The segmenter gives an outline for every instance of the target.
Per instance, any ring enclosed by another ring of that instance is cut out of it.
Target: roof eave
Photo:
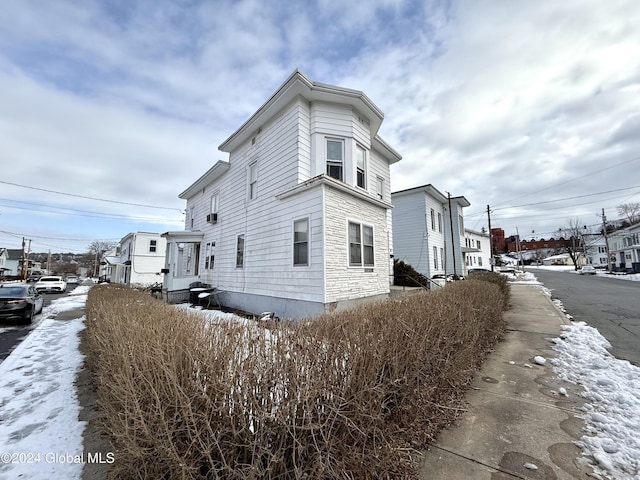
[[[228,161],[219,160],[219,161],[190,186],[185,190],[179,194],[179,198],[188,200],[190,198],[196,193],[219,178],[228,171],[230,165]]]
[[[369,119],[372,136],[376,135],[384,117],[382,111],[361,91],[315,82],[310,79],[299,70],[295,70],[288,78],[262,106],[228,138],[218,147],[221,151],[229,153],[258,132],[261,127],[281,109],[296,97],[301,96],[310,101],[321,101],[351,105]]]

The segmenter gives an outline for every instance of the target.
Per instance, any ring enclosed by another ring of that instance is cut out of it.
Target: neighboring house
[[[598,234],[585,234],[583,237],[583,242],[586,258],[586,263],[597,268],[608,268],[607,251],[606,242],[603,235]]]
[[[115,247],[102,253],[99,267],[96,273],[98,279],[111,281],[120,278],[120,270],[124,267],[120,262],[119,251],[119,247]]]
[[[121,239],[117,248],[106,253],[103,258],[107,268],[104,274],[111,282],[139,287],[154,284],[163,280],[161,272],[165,265],[166,247],[166,239],[158,233],[142,232],[128,233]]]
[[[0,278],[4,278],[6,276],[4,275],[9,275],[9,270],[7,266],[6,266],[8,258],[7,249],[5,248],[0,248]]]
[[[491,262],[490,239],[489,234],[482,231],[476,231],[469,229],[465,229],[464,247],[462,249],[465,259],[466,272],[470,269],[482,269],[491,270]]]
[[[178,196],[187,201],[186,231],[166,232],[167,252],[164,288],[168,301],[185,300],[190,283],[198,281],[220,288],[222,305],[254,313],[269,311],[283,318],[309,317],[328,310],[344,308],[360,301],[388,296],[392,270],[390,166],[402,158],[377,135],[384,115],[363,92],[315,82],[296,70],[259,110],[219,146],[220,151],[229,153],[229,161],[219,161]]]
[[[618,230],[608,235],[609,250],[612,266],[617,271],[622,271],[640,273],[640,223],[632,226]]]
[[[574,266],[574,262],[571,258],[569,253],[560,254],[547,257],[542,260],[543,265],[548,266]],[[585,265],[586,263],[585,259],[583,255],[579,255],[576,261],[578,267]]]
[[[21,261],[23,253],[23,249],[6,249],[6,255],[5,268],[8,270],[5,270],[5,276],[7,277],[20,275],[21,269]]]
[[[393,242],[395,258],[410,264],[415,270],[429,278],[439,274],[465,274],[465,255],[476,250],[465,247],[465,233],[463,217],[463,208],[471,205],[463,196],[448,198],[430,184],[392,193],[393,213]]]

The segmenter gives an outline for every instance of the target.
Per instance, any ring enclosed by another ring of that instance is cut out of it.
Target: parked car
[[[37,274],[31,274],[27,276],[26,281],[28,283],[34,283],[38,281],[41,277],[41,275]]]
[[[67,288],[67,284],[64,279],[60,276],[43,276],[35,285],[35,289],[39,292],[56,292],[61,293],[65,292]]]
[[[31,285],[20,283],[12,283],[8,284],[0,284],[0,318],[19,318],[25,323],[31,323],[34,315],[42,312],[44,300],[42,295]]]
[[[596,268],[591,265],[586,265],[582,267],[581,267],[579,271],[577,272],[581,275],[596,275]]]
[[[71,285],[72,284],[76,285],[80,283],[79,277],[75,275],[67,275],[66,277],[66,281],[67,285]]]

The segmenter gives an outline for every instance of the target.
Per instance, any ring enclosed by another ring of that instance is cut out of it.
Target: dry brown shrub
[[[110,435],[118,458],[111,471],[112,478],[257,479],[352,479],[414,478],[420,450],[461,411],[464,391],[487,352],[503,334],[500,288],[487,282],[457,282],[441,290],[385,300],[295,323],[282,322],[266,330],[255,323],[204,321],[201,316],[172,307],[141,293],[113,285],[92,288],[87,303],[88,361],[95,378],[105,431]]]

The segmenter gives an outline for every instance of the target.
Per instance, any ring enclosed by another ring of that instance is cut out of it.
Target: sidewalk
[[[578,460],[582,457],[582,450],[572,442],[580,440],[583,421],[577,417],[584,402],[578,395],[575,385],[556,379],[549,361],[540,366],[534,359],[537,355],[546,359],[555,356],[550,339],[560,336],[561,326],[570,323],[540,289],[532,286],[511,285],[511,308],[506,314],[508,331],[504,339],[486,361],[467,395],[468,409],[454,425],[441,433],[425,455],[420,478],[425,480],[486,479],[496,480],[519,479],[590,479],[591,468]],[[566,395],[559,393],[561,386],[566,390]]]

